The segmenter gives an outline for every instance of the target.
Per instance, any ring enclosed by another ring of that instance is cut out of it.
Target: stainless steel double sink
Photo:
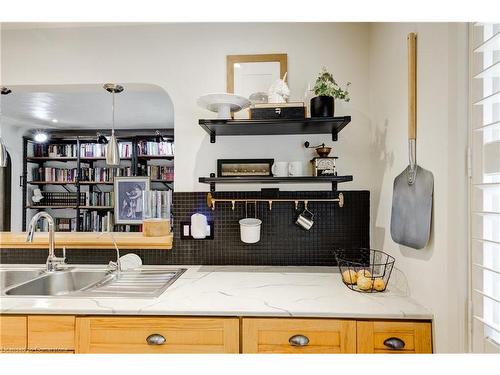
[[[45,297],[130,297],[145,298],[156,297],[161,294],[181,276],[185,269],[175,269],[160,267],[142,267],[138,269],[118,272],[109,270],[106,266],[69,266],[55,272],[46,272],[43,266],[24,266],[16,267],[0,265],[0,293],[2,297],[40,296]]]

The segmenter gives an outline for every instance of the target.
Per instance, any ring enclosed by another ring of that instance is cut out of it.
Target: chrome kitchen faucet
[[[41,218],[45,218],[48,222],[49,242],[48,246],[49,246],[48,250],[49,254],[47,258],[46,265],[46,272],[52,272],[56,271],[58,266],[65,263],[65,249],[63,249],[63,257],[56,257],[55,253],[54,226],[54,220],[48,213],[44,212],[39,212],[33,216],[29,224],[26,242],[32,242],[34,237],[35,227],[37,223]]]

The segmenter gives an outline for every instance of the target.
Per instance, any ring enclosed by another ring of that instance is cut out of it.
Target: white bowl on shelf
[[[219,119],[231,119],[231,112],[237,112],[241,110],[249,107],[251,103],[248,99],[242,96],[228,93],[210,93],[202,96],[198,99],[197,104],[201,107],[217,113]]]

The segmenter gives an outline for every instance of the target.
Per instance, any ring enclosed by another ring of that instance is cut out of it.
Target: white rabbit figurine
[[[268,103],[286,103],[290,94],[290,90],[285,80],[286,80],[287,72],[283,75],[283,79],[276,80],[270,87],[268,91]]]

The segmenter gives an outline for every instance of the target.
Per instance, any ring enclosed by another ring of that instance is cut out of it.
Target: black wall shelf
[[[332,190],[337,190],[337,183],[348,182],[353,180],[353,176],[349,175],[345,176],[322,176],[318,177],[310,176],[284,177],[257,177],[253,176],[243,177],[199,177],[199,182],[202,183],[210,184],[210,191],[214,193],[216,184],[224,184],[253,183],[257,184],[264,183],[271,183],[275,184],[284,183],[332,183]]]
[[[293,119],[254,120],[248,120],[200,119],[199,124],[210,136],[210,142],[215,143],[217,136],[233,136],[256,135],[282,135],[305,134],[332,134],[332,141],[337,141],[338,134],[351,120],[351,116],[344,116],[340,117]]]

